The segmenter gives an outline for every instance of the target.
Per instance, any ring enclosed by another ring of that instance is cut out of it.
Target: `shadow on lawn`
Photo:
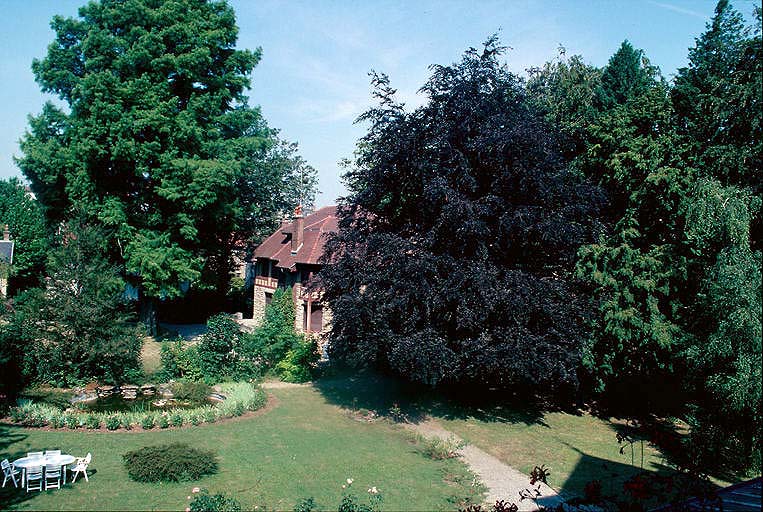
[[[8,451],[10,446],[23,441],[28,437],[23,431],[17,428],[12,428],[5,424],[0,424],[0,460],[7,459],[11,462],[26,455],[26,452],[12,451]],[[10,508],[16,505],[24,502],[34,497],[35,493],[26,493],[24,489],[14,487],[12,482],[8,480],[5,487],[0,488],[0,503],[3,509]],[[20,486],[21,484],[20,477],[16,477]]]
[[[27,451],[18,451],[18,446],[24,446],[22,443],[28,436],[19,428],[0,423],[0,460],[7,458],[11,462],[27,455]],[[8,480],[5,487],[0,488],[0,506],[3,510],[16,508],[16,506],[33,499],[41,493],[40,491],[34,491],[28,492],[20,487],[21,483],[20,476],[17,476],[18,488],[13,485],[12,481]],[[42,491],[43,493],[50,492],[59,492],[75,488],[83,482],[87,483],[83,477],[79,476],[76,482],[72,483],[72,473],[68,471],[67,478],[67,485],[62,489],[55,489],[48,491]],[[96,469],[89,467],[87,471],[89,479],[98,472]],[[9,452],[9,448],[13,445],[15,445],[13,450]]]
[[[425,385],[408,382],[370,370],[360,372],[340,371],[335,375],[327,376],[314,382],[314,386],[328,402],[352,410],[373,410],[380,414],[393,415],[396,409],[411,422],[418,422],[428,415],[448,419],[461,419],[474,418],[481,421],[535,424],[544,425],[542,408],[522,401],[517,397],[508,396],[506,392],[481,390],[477,393],[474,389],[463,387],[451,387],[434,389]]]

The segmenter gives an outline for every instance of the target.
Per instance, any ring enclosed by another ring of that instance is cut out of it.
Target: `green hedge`
[[[30,427],[44,427],[77,429],[78,428],[98,428],[105,425],[110,431],[120,427],[130,429],[146,429],[158,425],[160,429],[169,426],[197,425],[201,423],[212,423],[223,419],[241,415],[247,411],[255,411],[264,406],[267,400],[267,394],[253,383],[221,383],[222,393],[228,398],[214,405],[208,405],[192,409],[176,409],[159,413],[154,411],[126,412],[110,412],[78,413],[66,412],[59,408],[51,405],[24,400],[16,407],[10,409],[9,418],[12,422]]]

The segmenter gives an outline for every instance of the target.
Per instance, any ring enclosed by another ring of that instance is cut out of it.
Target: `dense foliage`
[[[403,110],[385,76],[373,76],[380,105],[360,117],[371,125],[346,176],[350,193],[340,208],[340,232],[328,242],[327,267],[321,273],[326,298],[334,314],[331,338],[332,356],[389,367],[411,379],[432,384],[447,381],[471,380],[501,385],[543,386],[547,389],[577,385],[577,372],[587,335],[585,325],[590,310],[588,299],[572,277],[577,247],[593,240],[598,232],[597,215],[604,202],[602,191],[567,172],[555,139],[529,104],[521,81],[498,62],[503,49],[491,38],[482,51],[468,50],[461,61],[450,66],[433,66],[433,75],[421,90],[430,98],[427,104],[411,113]]]
[[[212,452],[198,449],[182,443],[172,443],[174,444],[146,447],[124,454],[123,458],[128,474],[133,480],[141,482],[172,482],[196,480],[203,476],[216,473],[217,469],[216,457]]]
[[[686,458],[706,468],[726,463],[741,468],[759,465],[761,432],[761,219],[760,210],[762,57],[759,8],[754,29],[744,27],[743,17],[725,0],[721,0],[709,25],[689,53],[689,62],[670,87],[643,55],[626,41],[599,75],[570,70],[586,68],[578,57],[547,65],[532,77],[527,88],[546,119],[572,138],[578,149],[571,166],[603,187],[611,199],[608,213],[609,235],[580,249],[577,275],[591,284],[600,309],[591,325],[593,341],[584,360],[591,389],[603,405],[636,415],[660,413],[686,417],[693,428]],[[583,104],[571,106],[554,100],[572,91],[590,91]],[[590,121],[586,128],[578,130],[581,111]]]
[[[3,273],[11,276],[10,291],[39,285],[41,277],[45,269],[49,239],[41,205],[30,196],[23,185],[18,179],[13,178],[6,181],[0,179],[0,233],[7,224],[14,243],[14,256],[13,269],[0,269]]]
[[[299,346],[302,339],[295,331],[295,314],[291,288],[275,290],[270,304],[266,307],[265,314],[262,324],[250,335],[245,343],[244,352],[251,358],[257,358],[265,369],[271,369],[284,359],[290,350]]]
[[[115,268],[102,258],[103,235],[100,229],[83,224],[71,223],[65,227],[56,247],[50,252],[48,264],[49,274],[45,288],[30,289],[17,296],[7,324],[0,326],[0,336],[4,345],[15,347],[21,368],[20,379],[66,386],[93,379],[116,383],[133,380],[140,372],[139,356],[143,340],[132,322],[123,296],[124,284]]]
[[[218,493],[212,495],[205,489],[201,489],[200,493],[195,496],[189,504],[190,512],[240,512],[242,509],[240,503],[233,497]]]
[[[267,306],[263,323],[252,332],[243,332],[238,324],[231,316],[222,314],[211,317],[206,324],[208,329],[197,344],[189,344],[180,340],[164,342],[161,351],[162,369],[161,374],[164,379],[180,378],[193,381],[205,380],[209,384],[227,379],[252,379],[260,377],[264,373],[272,370],[284,380],[292,382],[305,382],[312,378],[319,357],[316,340],[306,339],[295,331],[295,315],[291,289],[279,289],[274,293],[272,302]]]
[[[197,348],[201,372],[207,382],[212,383],[220,381],[225,375],[230,375],[235,363],[236,354],[232,351],[241,344],[240,339],[241,335],[240,326],[228,315],[221,314],[211,317],[207,322],[207,332],[202,336]]]
[[[106,227],[107,251],[110,261],[124,267],[124,275],[137,289],[144,307],[142,314],[152,332],[156,326],[154,301],[181,296],[189,286],[215,288],[223,298],[228,287],[234,249],[272,229],[280,213],[293,207],[297,196],[310,203],[315,187],[315,172],[297,156],[295,146],[279,141],[274,130],[268,127],[258,109],[250,106],[244,93],[250,85],[249,75],[259,60],[261,51],[235,50],[237,31],[233,9],[223,1],[177,0],[158,2],[151,0],[104,0],[91,2],[80,9],[78,18],[55,17],[51,24],[56,36],[43,59],[33,61],[34,76],[44,91],[56,94],[68,106],[67,110],[48,102],[39,115],[31,118],[29,131],[22,139],[20,165],[52,225],[69,218],[74,209]]]

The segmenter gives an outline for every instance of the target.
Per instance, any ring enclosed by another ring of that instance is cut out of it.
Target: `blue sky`
[[[512,48],[505,57],[510,68],[521,75],[527,67],[538,66],[555,57],[560,44],[567,48],[567,55],[581,54],[587,62],[602,66],[625,38],[644,51],[669,79],[686,61],[687,51],[712,15],[715,0],[634,0],[392,1],[326,1],[230,0],[238,16],[239,48],[263,47],[263,60],[254,72],[250,103],[260,105],[270,125],[280,129],[283,138],[300,143],[301,155],[320,172],[318,205],[332,204],[345,191],[340,179],[339,160],[351,156],[356,141],[364,132],[363,126],[352,124],[357,115],[371,104],[368,74],[371,69],[387,73],[402,99],[412,108],[422,101],[416,92],[429,75],[427,67],[432,63],[447,64],[457,60],[466,48],[479,45],[492,33],[499,32],[503,44]],[[48,96],[41,93],[30,70],[32,58],[42,58],[54,35],[48,24],[55,13],[73,17],[85,0],[0,0],[0,116],[0,178],[22,175],[11,158],[18,153],[18,141],[27,126],[27,115],[38,113]],[[753,0],[735,0],[734,6],[747,16],[753,11]]]

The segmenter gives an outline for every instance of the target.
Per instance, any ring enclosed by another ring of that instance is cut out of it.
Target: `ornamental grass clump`
[[[182,443],[172,443],[174,444],[144,447],[124,454],[123,458],[129,477],[138,482],[172,482],[196,480],[205,475],[216,474],[218,467],[215,454],[211,451],[201,450]]]

